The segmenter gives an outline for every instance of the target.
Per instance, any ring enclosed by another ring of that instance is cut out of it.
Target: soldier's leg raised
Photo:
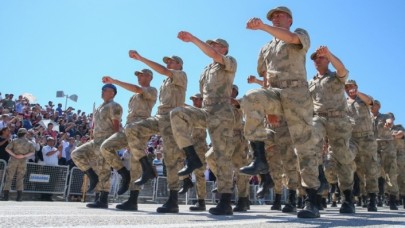
[[[79,169],[81,170],[88,176],[90,183],[88,190],[88,192],[92,191],[96,186],[99,181],[99,177],[91,166],[90,164],[92,159],[93,160],[96,158],[94,140],[92,140],[77,148],[72,152],[71,157],[74,162]]]

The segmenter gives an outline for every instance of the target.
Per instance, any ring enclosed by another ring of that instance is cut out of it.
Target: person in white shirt
[[[27,133],[26,137],[33,145],[35,149],[35,151],[39,151],[40,149],[40,145],[38,141],[37,143],[37,139],[35,133],[36,132],[32,129],[29,129],[31,130],[28,130],[28,135]],[[29,157],[28,158],[28,162],[35,162],[35,154],[34,154]]]
[[[55,142],[55,141],[53,137],[48,137],[47,140],[47,145],[43,147],[42,152],[45,165],[52,165],[57,166],[58,164],[59,159],[61,156],[61,154],[55,146],[54,148]]]

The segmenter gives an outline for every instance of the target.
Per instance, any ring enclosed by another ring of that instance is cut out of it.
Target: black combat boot
[[[178,193],[180,194],[184,194],[187,193],[190,188],[194,187],[194,185],[190,177],[188,177],[184,179],[182,184],[181,188]]]
[[[363,208],[367,208],[368,204],[368,197],[366,195],[362,195],[361,197],[362,201],[362,206]]]
[[[384,196],[380,194],[378,194],[377,201],[377,206],[379,207],[383,207],[383,204]]]
[[[319,165],[318,168],[319,175],[318,178],[320,182],[320,187],[318,189],[318,194],[322,194],[324,191],[328,191],[329,189],[329,185],[324,172],[323,165]]]
[[[390,194],[389,197],[389,204],[390,210],[398,210],[398,208],[396,204],[396,195],[394,195]]]
[[[401,198],[403,207],[405,210],[405,196],[401,196],[403,197]]]
[[[246,174],[249,175],[256,175],[262,173],[268,173],[268,166],[265,154],[265,146],[264,142],[260,141],[251,141],[250,144],[252,148],[254,157],[254,160],[247,166],[240,168],[240,173]]]
[[[328,208],[327,207],[327,202],[326,198],[322,197],[321,198],[321,204],[324,209]]]
[[[221,196],[220,200],[216,207],[211,208],[209,209],[209,213],[215,215],[233,215],[233,213],[231,204],[231,200],[232,194],[230,193],[222,193]]]
[[[356,206],[361,207],[362,207],[362,198],[363,197],[359,196],[357,198]]]
[[[196,152],[194,146],[190,146],[183,148],[184,151],[186,156],[185,163],[185,165],[178,173],[179,176],[185,176],[191,174],[193,171],[194,170],[199,168],[203,166],[203,165]]]
[[[248,198],[246,197],[239,197],[236,205],[233,209],[233,212],[245,212],[250,209],[249,205],[250,203]]]
[[[206,210],[206,206],[205,201],[204,199],[198,199],[197,203],[193,206],[192,206],[188,209],[191,211],[204,211]]]
[[[300,195],[297,199],[297,208],[303,209],[304,207],[303,201],[303,197],[301,196]]]
[[[131,178],[130,176],[130,172],[124,167],[123,167],[117,172],[122,176],[121,185],[118,191],[117,192],[118,195],[122,195],[123,194],[128,190]]]
[[[275,184],[269,172],[268,172],[264,174],[260,174],[260,180],[261,178],[260,184],[256,193],[256,197],[259,198],[265,198],[266,194],[268,194],[271,187],[272,188],[273,188]]]
[[[3,192],[3,196],[2,201],[8,201],[9,199],[9,191],[8,190],[4,190]]]
[[[289,189],[288,192],[289,195],[287,204],[283,207],[282,212],[287,213],[295,212],[297,211],[296,204],[296,190],[293,190]]]
[[[324,210],[324,208],[322,202],[322,195],[318,194],[317,193],[316,201],[318,208],[318,210]]]
[[[178,191],[176,190],[170,190],[168,200],[162,206],[157,208],[157,212],[160,213],[177,213],[179,212],[178,201]]]
[[[378,197],[377,205],[378,207],[382,207],[383,206],[384,196],[385,188],[384,190],[385,183],[385,179],[383,177],[379,177],[378,180],[378,186],[379,190]]]
[[[22,200],[22,191],[17,191],[17,196],[16,201],[21,202]]]
[[[100,195],[99,199],[96,202],[87,204],[86,207],[93,208],[108,208],[108,196],[109,192],[102,191],[101,190]]]
[[[91,168],[86,171],[85,172],[85,173],[89,179],[90,184],[89,185],[88,192],[91,192],[96,186],[99,181],[98,176],[94,171],[92,168]]]
[[[275,194],[275,198],[272,207],[271,205],[271,210],[281,210],[281,194]]]
[[[319,218],[320,216],[319,210],[317,204],[317,189],[306,189],[307,195],[307,197],[305,201],[305,205],[304,209],[303,209],[297,213],[297,217],[300,218]]]
[[[344,198],[345,198],[342,204],[340,209],[340,213],[355,213],[355,209],[352,197],[352,190],[345,190],[344,192],[343,190]]]
[[[369,212],[377,212],[376,201],[376,194],[374,193],[370,193],[368,194],[369,196],[369,200],[368,204],[367,209]]]
[[[142,168],[142,174],[140,178],[134,182],[134,184],[139,185],[143,185],[150,179],[152,179],[156,177],[156,175],[155,171],[152,166],[152,165],[148,160],[147,156],[145,156],[140,159],[139,160],[140,163]]]
[[[116,205],[116,208],[122,210],[133,211],[137,211],[138,209],[137,201],[139,193],[139,190],[132,190],[134,191],[130,191],[130,198],[129,196],[128,200],[121,204]]]
[[[99,200],[100,196],[100,192],[96,192],[98,193],[95,193],[94,202],[97,202]]]

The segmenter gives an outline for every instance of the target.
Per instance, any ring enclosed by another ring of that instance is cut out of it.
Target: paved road
[[[159,227],[163,228],[180,227],[231,227],[235,228],[242,227],[286,227],[290,228],[295,227],[356,227],[360,226],[375,227],[405,227],[405,209],[401,209],[397,211],[391,211],[385,207],[379,208],[379,212],[375,213],[371,213],[362,208],[356,208],[357,212],[355,215],[345,215],[339,214],[337,208],[329,208],[321,213],[321,219],[298,219],[295,214],[286,214],[279,212],[270,211],[268,205],[255,205],[251,206],[251,211],[244,213],[235,213],[234,216],[215,216],[211,215],[207,212],[191,212],[187,210],[189,206],[181,205],[179,214],[156,214],[156,208],[161,204],[139,204],[139,212],[128,212],[115,210],[115,204],[110,204],[109,209],[92,209],[86,208],[84,203],[70,202],[47,202],[29,201],[21,202],[9,201],[7,202],[0,202],[0,227],[66,227],[70,226],[87,227]]]

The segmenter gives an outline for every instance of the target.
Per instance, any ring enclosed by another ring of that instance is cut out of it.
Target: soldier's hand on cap
[[[251,75],[249,77],[248,75],[247,81],[249,84],[254,83],[255,83],[255,82],[257,78],[255,76]]]
[[[255,30],[259,29],[264,25],[261,19],[259,18],[251,18],[247,23],[246,28],[249,29]]]
[[[320,46],[317,50],[317,52],[316,50],[318,56],[322,56],[328,58],[329,54],[330,56],[330,52],[327,47],[328,46]]]
[[[181,40],[185,42],[188,42],[192,41],[193,37],[194,36],[190,33],[185,31],[181,31],[179,32],[177,37]]]
[[[139,60],[141,59],[141,57],[138,52],[134,50],[130,50],[129,53],[129,57],[134,59]]]
[[[105,76],[102,78],[102,82],[106,84],[113,84],[114,83],[114,79],[109,76]]]

